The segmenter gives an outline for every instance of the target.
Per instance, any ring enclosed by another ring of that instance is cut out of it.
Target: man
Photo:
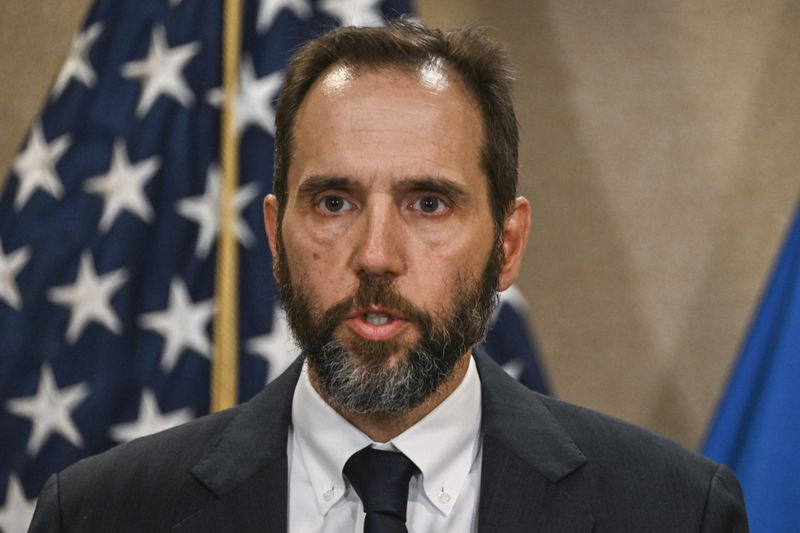
[[[515,531],[747,531],[740,486],[729,470],[650,433],[586,410],[537,395],[520,386],[474,348],[483,336],[497,295],[516,280],[529,229],[529,202],[516,195],[518,137],[505,58],[495,42],[469,28],[445,33],[402,21],[381,29],[339,29],[306,45],[292,61],[277,112],[275,192],[264,201],[264,216],[278,284],[292,329],[305,356],[250,402],[87,459],[51,478],[42,493],[30,531],[412,531],[416,532]]]

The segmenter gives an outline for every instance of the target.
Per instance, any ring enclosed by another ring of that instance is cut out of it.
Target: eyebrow
[[[419,178],[412,178],[400,180],[394,187],[398,189],[416,191],[427,191],[441,194],[450,198],[459,203],[468,201],[470,197],[469,193],[463,186],[445,178],[437,177],[423,177]]]
[[[330,189],[352,189],[355,185],[350,178],[334,176],[310,176],[304,181],[300,185],[298,189],[298,196],[302,198],[312,196],[322,191]]]
[[[395,191],[427,191],[444,195],[457,202],[463,203],[469,200],[470,194],[463,186],[445,178],[439,177],[428,176],[424,177],[402,179],[394,183],[392,187]],[[332,189],[347,190],[358,188],[359,184],[351,178],[339,176],[322,176],[311,176],[301,183],[298,189],[298,196],[302,198],[313,196],[323,191]]]

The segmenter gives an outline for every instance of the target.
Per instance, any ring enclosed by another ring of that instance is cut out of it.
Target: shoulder
[[[63,524],[76,531],[147,531],[162,530],[180,521],[216,499],[219,495],[232,490],[266,465],[285,457],[292,392],[301,366],[299,361],[249,401],[228,410],[204,416],[174,428],[120,445],[105,452],[79,461],[51,478],[40,495],[30,531],[58,531],[52,524]]]
[[[585,461],[604,464],[607,468],[624,466],[615,472],[630,472],[634,467],[643,468],[654,462],[656,468],[665,464],[684,465],[685,470],[707,472],[716,470],[717,464],[661,436],[632,424],[589,409],[531,391],[508,376],[495,364],[484,356],[476,357],[482,384],[485,427],[491,432],[498,434],[521,452],[528,446],[544,447],[555,461],[566,454],[554,452],[560,448],[569,448],[577,455],[582,455]]]
[[[600,463],[607,469],[622,473],[631,472],[635,467],[639,475],[676,475],[688,478],[697,477],[703,480],[714,474],[719,465],[707,458],[684,447],[665,437],[625,421],[579,406],[537,394],[537,401],[541,402],[552,416],[571,438],[589,460]]]
[[[628,515],[631,524],[641,528],[652,521],[654,516],[660,524],[680,523],[679,529],[683,530],[690,525],[700,531],[724,531],[729,532],[748,531],[742,491],[734,474],[727,468],[662,436],[624,421],[581,407],[543,396],[537,395],[537,401],[541,402],[563,428],[586,458],[586,465],[572,477],[564,480],[563,486],[582,494],[588,500],[593,500],[596,513],[608,516]]]
[[[104,452],[84,459],[65,469],[61,474],[61,483],[69,483],[74,478],[84,484],[95,477],[97,481],[127,483],[137,479],[144,479],[158,471],[163,476],[165,471],[174,474],[181,472],[186,473],[211,448],[240,409],[239,407],[216,413],[207,415],[173,428],[119,445]]]
[[[201,461],[217,451],[223,444],[244,445],[256,448],[265,444],[274,434],[283,433],[288,423],[292,394],[301,366],[299,359],[287,371],[272,382],[253,398],[235,407],[219,412],[206,415],[176,427],[117,446],[105,452],[80,461],[60,473],[62,482],[68,482],[75,478],[85,485],[89,477],[108,483],[134,482],[138,480],[148,480],[157,475],[159,482],[174,481],[190,476],[190,470]],[[270,441],[271,446],[280,448],[286,436],[281,434],[274,442]]]
[[[664,437],[624,421],[572,404],[535,393],[518,384],[494,364],[482,358],[477,358],[483,393],[484,434],[489,436],[565,493],[597,519],[598,526],[613,524],[616,530],[701,531],[746,531],[742,493],[738,483],[730,470]],[[716,527],[720,524],[734,524],[726,529]]]
[[[81,460],[58,474],[58,491],[63,512],[69,515],[71,510],[85,509],[100,505],[108,505],[119,509],[127,506],[131,509],[148,507],[159,508],[159,501],[166,493],[185,500],[203,500],[210,494],[193,476],[192,469],[215,445],[238,412],[239,408],[204,416],[182,425],[117,446],[103,453]]]
[[[211,500],[211,494],[192,476],[191,467],[206,454],[236,415],[234,410],[208,415],[174,428],[117,446],[103,453],[83,459],[50,478],[39,496],[30,531],[134,531],[157,530],[178,522],[182,516]]]

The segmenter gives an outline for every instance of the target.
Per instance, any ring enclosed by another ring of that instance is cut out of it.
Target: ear
[[[263,214],[265,230],[267,235],[270,249],[273,259],[273,266],[278,255],[278,233],[279,229],[278,222],[278,202],[277,197],[273,194],[269,194],[264,198],[263,205]]]
[[[501,268],[498,291],[505,291],[517,278],[527,242],[530,225],[530,206],[528,200],[523,197],[515,198],[514,206],[510,214],[505,219],[502,232],[502,244],[504,252],[504,260]]]

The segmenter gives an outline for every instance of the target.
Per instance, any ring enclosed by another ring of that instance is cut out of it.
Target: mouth
[[[386,308],[374,307],[358,309],[348,315],[344,322],[347,327],[356,334],[366,340],[377,341],[384,341],[389,340],[395,337],[411,323],[396,312]]]
[[[375,313],[367,313],[363,315],[363,320],[368,323],[372,325],[383,325],[388,323],[393,320],[393,317],[387,315]]]

